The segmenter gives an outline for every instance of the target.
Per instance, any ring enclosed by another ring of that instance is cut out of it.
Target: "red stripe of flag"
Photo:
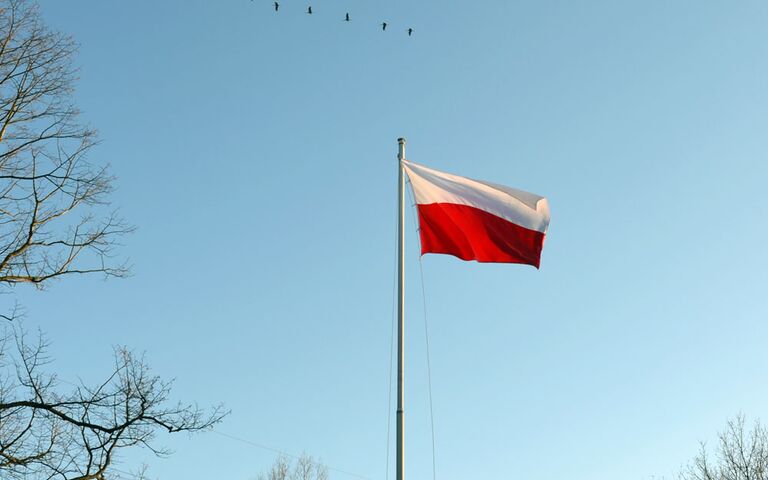
[[[542,232],[528,229],[480,209],[471,206],[447,203],[418,204],[418,211],[422,249],[422,254],[430,253],[449,254],[464,260],[474,260],[479,262],[500,263],[515,263],[532,265],[538,269],[545,236]]]

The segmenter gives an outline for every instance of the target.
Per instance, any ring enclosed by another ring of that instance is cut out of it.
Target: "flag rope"
[[[429,403],[432,449],[432,460],[433,480],[436,480],[436,457],[435,436],[432,387],[431,364],[430,352],[429,333],[427,317],[427,311],[425,287],[422,259],[423,257],[419,256],[419,265],[421,281],[423,306],[426,354],[428,381]]]
[[[419,255],[418,259],[420,275],[422,297],[423,315],[425,338],[425,343],[428,383],[428,391],[431,435],[432,457],[432,466],[433,480],[436,480],[436,453],[434,420],[432,386],[431,365],[429,335],[427,312],[426,292],[422,259],[422,255]],[[412,185],[409,191],[413,213],[412,218],[415,230],[418,234],[420,230],[417,221],[418,214]],[[416,242],[420,252],[420,241],[417,234]],[[406,177],[406,183],[410,184],[410,180]]]

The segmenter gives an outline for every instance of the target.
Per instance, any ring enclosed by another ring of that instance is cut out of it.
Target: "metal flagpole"
[[[398,171],[398,244],[397,250],[398,254],[398,346],[397,393],[396,428],[396,480],[404,480],[404,416],[403,405],[404,395],[403,391],[404,375],[404,292],[405,274],[404,270],[405,262],[404,248],[405,244],[404,219],[405,209],[405,187],[404,170],[402,162],[405,158],[405,138],[399,138]]]

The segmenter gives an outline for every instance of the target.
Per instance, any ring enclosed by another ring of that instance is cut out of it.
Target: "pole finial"
[[[406,139],[401,137],[402,138],[398,138],[398,143],[400,144],[404,144],[406,143]]]

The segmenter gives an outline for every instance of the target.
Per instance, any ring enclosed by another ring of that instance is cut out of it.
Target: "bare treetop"
[[[292,462],[290,458],[282,454],[276,458],[273,464],[267,472],[263,472],[259,475],[258,480],[328,480],[329,476],[328,471],[328,467],[320,461],[305,453]]]
[[[768,432],[757,420],[751,429],[747,430],[744,416],[740,415],[734,419],[727,422],[726,429],[718,435],[718,441],[714,448],[716,454],[712,457],[707,450],[706,445],[702,443],[699,454],[682,470],[678,476],[679,480],[768,480]]]
[[[72,61],[77,48],[71,37],[50,30],[42,23],[37,7],[24,0],[0,0],[0,284],[7,286],[19,283],[31,283],[41,288],[46,281],[64,275],[84,273],[101,273],[108,276],[124,276],[127,272],[125,264],[112,260],[116,238],[131,230],[114,212],[106,211],[107,196],[112,190],[113,179],[105,167],[90,163],[87,158],[96,141],[96,132],[84,125],[72,100],[75,71]]]

